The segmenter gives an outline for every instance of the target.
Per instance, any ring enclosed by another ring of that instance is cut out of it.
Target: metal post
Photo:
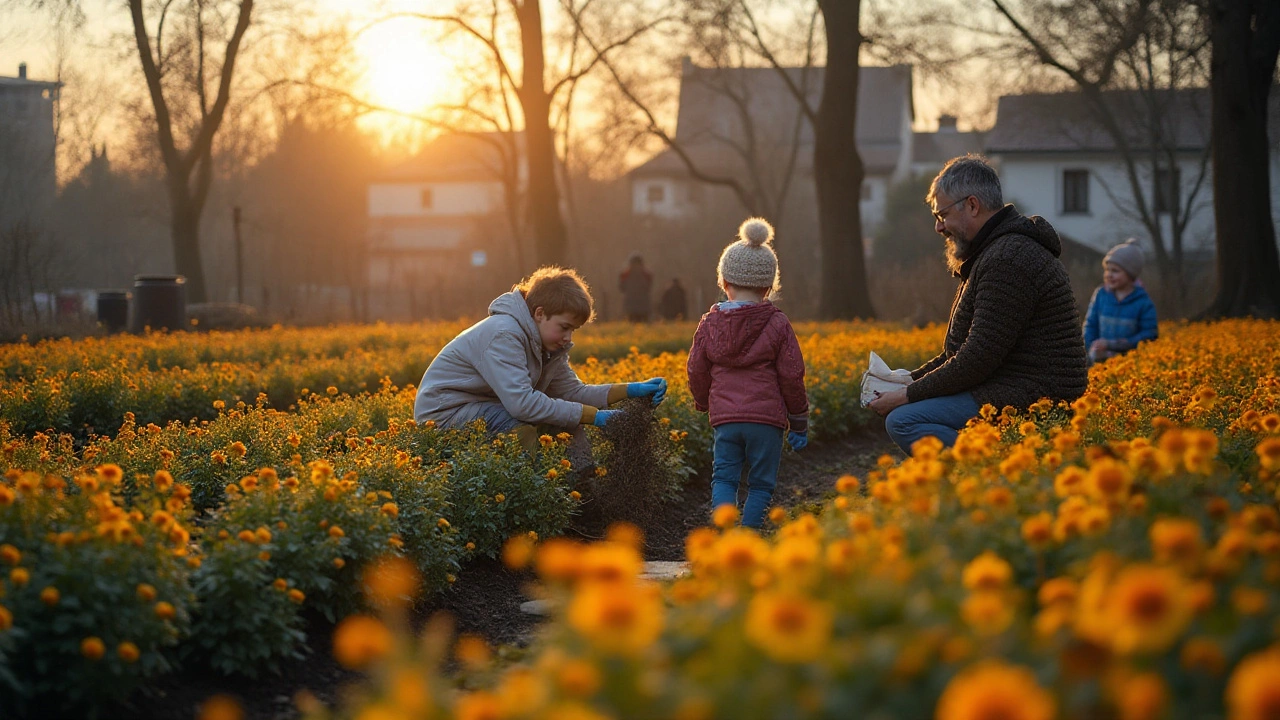
[[[236,291],[236,299],[237,303],[243,304],[243,284],[242,261],[242,243],[240,227],[241,225],[241,208],[238,206],[233,206],[233,222],[235,249]]]

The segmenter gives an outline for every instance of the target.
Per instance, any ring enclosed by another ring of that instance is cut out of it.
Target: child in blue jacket
[[[1094,292],[1087,312],[1083,330],[1084,342],[1090,364],[1130,351],[1140,342],[1157,338],[1158,334],[1156,309],[1152,300],[1143,287],[1136,284],[1144,263],[1143,251],[1133,238],[1111,249],[1103,259],[1103,284]]]

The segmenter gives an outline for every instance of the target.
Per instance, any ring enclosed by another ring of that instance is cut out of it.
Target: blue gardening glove
[[[610,418],[622,411],[616,410],[612,410],[602,409],[597,411],[592,424],[597,427],[604,428]]]
[[[808,443],[807,432],[796,432],[792,431],[788,432],[787,441],[793,451],[799,451],[804,449]]]
[[[652,405],[657,406],[664,400],[667,389],[667,382],[665,378],[657,377],[642,382],[634,383],[630,383],[626,386],[628,398],[652,396]]]

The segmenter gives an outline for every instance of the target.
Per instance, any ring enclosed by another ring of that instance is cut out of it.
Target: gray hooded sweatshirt
[[[420,423],[432,420],[442,425],[459,426],[480,417],[481,405],[499,402],[518,421],[529,424],[545,424],[567,428],[580,424],[583,404],[599,408],[606,407],[610,385],[586,385],[579,379],[569,364],[568,353],[572,345],[550,354],[544,351],[538,329],[521,292],[517,290],[498,296],[488,308],[489,316],[461,333],[446,345],[432,361],[423,376],[414,405],[414,419]]]

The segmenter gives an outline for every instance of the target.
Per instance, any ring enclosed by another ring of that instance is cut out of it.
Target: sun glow
[[[371,102],[399,113],[420,113],[441,100],[443,94],[448,88],[453,68],[430,36],[423,33],[422,23],[409,20],[392,20],[370,28],[359,37],[358,52],[367,65],[363,81]]]

